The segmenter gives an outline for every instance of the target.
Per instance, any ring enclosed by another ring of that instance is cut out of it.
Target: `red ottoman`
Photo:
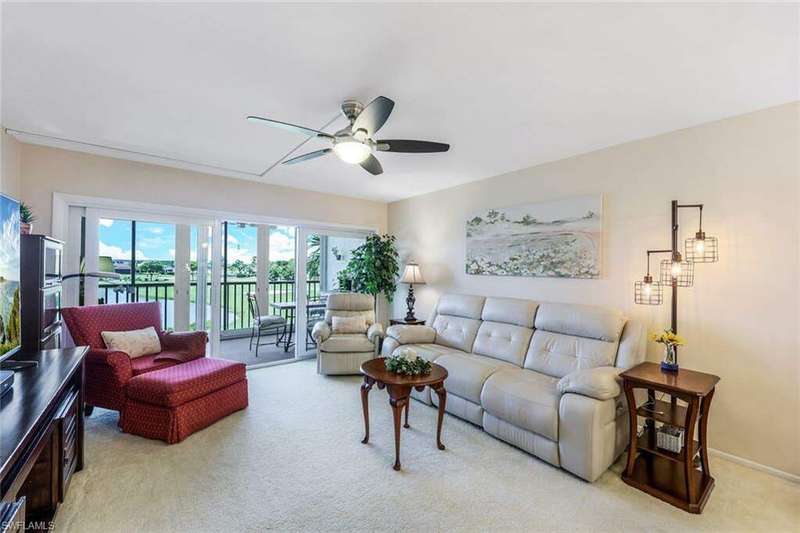
[[[228,360],[203,357],[181,364],[135,376],[129,380],[126,389],[126,402],[119,418],[122,431],[150,438],[163,440],[170,444],[179,442],[195,432],[236,411],[246,408],[249,403],[245,364]]]

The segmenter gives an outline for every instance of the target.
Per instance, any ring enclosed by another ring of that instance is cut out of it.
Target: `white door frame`
[[[212,312],[211,355],[217,354],[219,349],[221,314],[219,310],[221,299],[222,246],[221,223],[233,219],[239,222],[275,226],[291,226],[296,228],[296,259],[295,357],[305,354],[305,330],[307,322],[305,311],[307,285],[305,273],[307,258],[307,236],[311,233],[332,233],[345,236],[362,236],[382,230],[379,226],[328,223],[319,221],[281,217],[153,203],[54,192],[51,222],[51,236],[68,242],[69,215],[70,207],[75,207],[128,214],[118,218],[132,217],[136,220],[182,224],[210,224],[212,228],[211,256],[212,260],[211,308]],[[89,228],[87,215],[87,234]],[[303,234],[302,240],[297,236]]]

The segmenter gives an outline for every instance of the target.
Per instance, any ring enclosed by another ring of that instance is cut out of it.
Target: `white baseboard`
[[[800,475],[793,474],[765,465],[753,461],[712,448],[709,449],[710,454],[715,455],[730,461],[756,470],[761,471],[792,482],[800,484]]]

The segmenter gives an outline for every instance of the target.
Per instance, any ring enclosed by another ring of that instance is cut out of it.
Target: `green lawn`
[[[248,293],[255,291],[256,281],[255,277],[243,278],[237,278],[229,277],[227,288],[227,323],[223,330],[241,329],[249,327],[251,320],[251,315],[246,297]],[[156,275],[151,281],[149,276],[137,276],[137,301],[167,300],[174,301],[174,276]],[[283,281],[278,281],[270,284],[270,302],[294,301],[294,285]],[[308,286],[309,299],[318,299],[320,290],[319,281],[311,281]],[[112,289],[121,285],[105,283],[100,285],[99,297],[103,298],[105,294],[105,287],[109,288],[109,300],[113,301],[111,294]],[[197,287],[194,283],[190,288],[189,301],[193,304],[197,299]],[[210,302],[211,287],[208,283],[206,290],[206,301]],[[261,310],[262,314],[275,312],[271,310]],[[221,297],[225,298],[225,286]],[[128,277],[122,282],[130,282]]]

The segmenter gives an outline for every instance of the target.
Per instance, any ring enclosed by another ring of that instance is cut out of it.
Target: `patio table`
[[[283,338],[279,340],[279,344],[283,345],[286,352],[294,345],[293,337],[294,335],[294,324],[296,301],[286,301],[284,302],[270,302],[270,307],[275,310],[280,314],[281,311],[285,311],[288,324],[288,333],[284,334]],[[308,301],[306,307],[307,317],[310,311],[326,308],[325,307],[326,303],[320,300]]]

